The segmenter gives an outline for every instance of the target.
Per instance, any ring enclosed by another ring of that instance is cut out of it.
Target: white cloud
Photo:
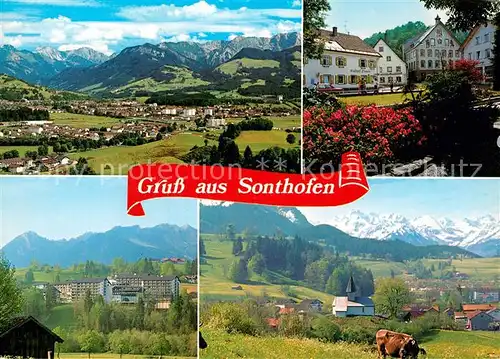
[[[68,44],[59,46],[58,49],[60,51],[69,51],[76,50],[82,48],[91,48],[99,52],[103,53],[107,55],[111,55],[114,51],[110,50],[107,43],[99,42],[94,42],[96,43],[80,44]]]
[[[292,7],[301,7],[302,5],[302,1],[300,0],[293,0],[292,5]]]
[[[198,33],[198,37],[202,38],[207,37],[207,34],[203,33],[199,32],[201,33]]]
[[[96,7],[100,6],[100,3],[94,0],[1,0],[3,1],[13,3],[31,5],[59,6],[66,7]]]
[[[228,40],[231,41],[235,39],[235,38],[239,36],[235,34],[232,34],[228,36]]]

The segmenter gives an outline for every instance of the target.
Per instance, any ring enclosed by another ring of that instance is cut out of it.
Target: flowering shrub
[[[342,154],[350,150],[359,152],[365,164],[370,163],[392,162],[404,153],[412,153],[411,149],[422,145],[425,138],[422,133],[422,129],[419,123],[408,108],[397,110],[390,108],[381,108],[374,106],[362,107],[355,105],[349,105],[344,108],[329,112],[323,108],[315,107],[305,110],[303,119],[304,133],[303,145],[305,157],[324,163],[339,161]]]
[[[449,69],[455,71],[462,72],[468,79],[472,84],[476,84],[481,82],[485,80],[485,78],[482,73],[479,67],[480,62],[475,60],[461,59],[455,62]]]

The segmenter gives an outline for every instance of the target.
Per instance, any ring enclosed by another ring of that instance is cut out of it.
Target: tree
[[[227,239],[233,241],[235,238],[235,228],[233,224],[228,224],[226,228],[226,235]]]
[[[287,143],[292,144],[294,144],[296,140],[296,139],[295,135],[294,135],[290,133],[290,134],[287,135],[286,139]]]
[[[384,314],[389,315],[390,319],[395,319],[401,311],[404,306],[411,303],[411,296],[409,288],[402,279],[396,278],[382,278],[377,281],[375,292],[373,299],[378,312]]]
[[[17,285],[15,277],[15,270],[4,256],[0,252],[0,327],[2,327],[9,318],[22,312],[24,301],[21,290]]]
[[[34,281],[34,276],[33,272],[29,269],[28,270],[25,274],[25,283],[29,285],[31,285]]]
[[[204,256],[206,255],[206,251],[204,243],[204,242],[200,237],[199,246],[199,254],[200,256]]]
[[[251,149],[250,146],[247,145],[247,146],[245,149],[243,156],[243,167],[248,168],[252,168],[254,163],[253,162],[253,154]]]
[[[318,40],[318,31],[322,28],[326,27],[325,18],[327,12],[331,10],[330,5],[328,0],[304,0],[303,19],[303,29],[304,33],[303,38],[303,55],[305,59],[319,59],[323,52],[325,44]]]
[[[241,237],[238,237],[237,239],[233,241],[233,246],[232,251],[233,255],[238,256],[240,255],[243,250],[243,245]]]
[[[103,349],[104,345],[104,340],[103,335],[93,329],[82,334],[79,338],[80,348],[83,352],[87,352],[89,359],[91,354],[99,351]]]
[[[27,289],[23,292],[25,300],[24,301],[24,314],[34,316],[35,318],[39,318],[45,313],[46,307],[44,297],[42,292],[36,288],[32,287]]]
[[[56,303],[56,299],[54,293],[54,292],[56,289],[51,284],[47,284],[45,290],[45,304],[47,312],[48,312],[54,307]]]
[[[252,272],[256,274],[262,274],[265,270],[266,269],[264,257],[259,253],[258,252],[252,256],[248,264],[248,269]]]
[[[47,145],[45,144],[40,146],[39,146],[37,151],[40,156],[47,156],[49,152],[49,149]]]
[[[248,272],[247,263],[242,259],[237,258],[233,262],[229,270],[229,274],[228,275],[230,280],[236,283],[244,283],[247,281],[248,277]]]

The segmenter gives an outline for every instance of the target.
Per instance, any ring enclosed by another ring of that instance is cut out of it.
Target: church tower
[[[355,301],[356,295],[357,290],[355,285],[354,282],[353,276],[351,275],[346,289],[346,293],[349,301]]]

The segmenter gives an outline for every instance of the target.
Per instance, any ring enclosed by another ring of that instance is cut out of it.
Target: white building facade
[[[403,47],[404,59],[407,65],[409,77],[413,77],[417,81],[423,81],[427,76],[437,72],[461,59],[460,43],[454,36],[450,30],[446,28],[438,16],[435,20],[435,25],[421,35],[408,41]]]
[[[487,82],[492,81],[493,71],[493,61],[494,53],[493,55],[494,41],[496,28],[493,23],[489,23],[486,25],[480,25],[473,29],[461,47],[462,57],[469,60],[474,60],[479,62],[478,67],[481,68],[482,73],[485,77]]]
[[[394,51],[382,38],[377,43],[374,48],[381,56],[377,64],[377,75],[376,79],[381,87],[392,83],[396,85],[405,85],[407,82],[407,71],[406,64]]]
[[[331,31],[321,30],[321,35],[325,41],[325,50],[321,60],[309,59],[305,59],[303,80],[306,87],[311,87],[347,89],[357,89],[361,79],[365,82],[367,88],[374,87],[377,70],[377,62],[381,56],[372,48],[361,39],[356,36],[346,34],[338,33],[336,26]]]

